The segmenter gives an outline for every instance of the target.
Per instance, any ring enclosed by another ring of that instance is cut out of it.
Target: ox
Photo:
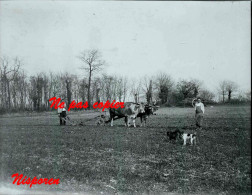
[[[154,106],[149,105],[145,105],[144,108],[145,112],[141,113],[138,113],[137,117],[140,117],[141,123],[140,127],[141,126],[142,126],[144,120],[144,126],[146,126],[146,122],[147,118],[151,115],[156,115],[156,111],[158,110],[159,106],[153,105]]]
[[[139,113],[143,113],[145,112],[144,105],[136,103],[129,102],[125,102],[127,103],[124,103],[125,108],[120,108],[114,109],[116,108],[110,108],[109,110],[110,116],[111,126],[113,126],[113,121],[116,116],[119,118],[125,118],[125,126],[130,126],[130,124],[129,120],[132,120],[133,122],[134,127],[136,127],[135,120],[137,116]]]

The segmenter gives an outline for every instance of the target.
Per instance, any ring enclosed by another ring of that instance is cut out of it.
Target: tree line
[[[146,102],[150,104],[154,101],[159,105],[174,106],[184,106],[191,103],[192,98],[199,96],[206,102],[211,103],[216,102],[216,96],[221,96],[223,103],[232,101],[233,95],[239,88],[237,84],[231,81],[223,81],[220,83],[216,94],[204,88],[202,81],[195,79],[184,79],[177,82],[169,75],[163,72],[157,74],[152,76],[147,76],[141,77],[131,80],[126,76],[111,75],[103,73],[102,71],[106,63],[102,58],[101,53],[97,50],[88,50],[81,53],[78,57],[82,62],[81,70],[87,75],[80,79],[75,75],[67,72],[63,73],[42,72],[34,75],[28,76],[22,66],[22,62],[18,57],[11,59],[5,57],[1,58],[0,67],[0,106],[1,112],[25,110],[42,111],[51,109],[49,99],[52,97],[61,97],[69,105],[73,99],[77,102],[86,102],[90,105],[95,102],[104,102],[108,100],[114,100],[124,102],[129,100],[137,102]],[[243,101],[251,101],[251,92],[243,94],[239,94],[239,99]]]

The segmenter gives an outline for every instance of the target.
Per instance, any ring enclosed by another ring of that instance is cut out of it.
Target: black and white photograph
[[[208,195],[251,194],[251,1],[140,1],[117,0],[105,1],[80,1],[47,0],[43,1],[13,0],[0,0],[0,195],[183,195]]]

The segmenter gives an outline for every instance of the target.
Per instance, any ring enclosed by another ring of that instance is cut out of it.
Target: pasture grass
[[[84,192],[98,194],[164,194],[168,193],[181,194],[250,194],[251,190],[251,123],[250,106],[217,106],[215,107],[206,107],[206,113],[204,117],[204,128],[197,132],[198,144],[194,146],[182,146],[182,142],[169,142],[165,133],[178,127],[190,132],[195,130],[194,117],[194,112],[192,108],[161,108],[156,116],[151,116],[148,120],[147,127],[139,127],[139,119],[137,119],[137,128],[126,128],[123,123],[123,119],[114,121],[114,127],[107,126],[94,126],[95,121],[91,119],[98,113],[74,113],[70,115],[73,120],[86,121],[86,126],[59,126],[57,115],[25,116],[12,117],[8,116],[0,118],[0,138],[1,156],[0,160],[1,170],[1,182],[14,188],[27,190],[60,191]],[[19,186],[13,185],[11,175],[15,173],[21,173],[28,177],[49,178],[60,178],[60,184],[56,186],[34,185],[31,189],[27,186]]]

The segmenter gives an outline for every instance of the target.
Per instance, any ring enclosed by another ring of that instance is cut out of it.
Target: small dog
[[[176,131],[170,132],[168,130],[167,135],[168,136],[170,140],[176,140],[176,141],[180,139],[183,139],[183,145],[186,145],[187,141],[190,140],[190,142],[193,146],[193,144],[196,145],[196,133],[186,133],[182,131],[181,131],[178,129],[174,130]]]
[[[183,145],[186,145],[187,141],[190,140],[191,145],[196,145],[196,133],[183,133],[183,137],[182,135],[183,139],[184,142]]]

